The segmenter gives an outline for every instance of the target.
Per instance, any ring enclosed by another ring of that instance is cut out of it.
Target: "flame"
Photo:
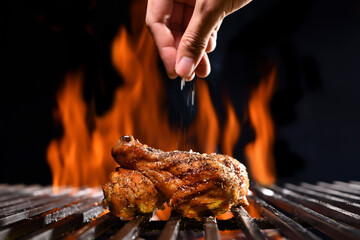
[[[245,148],[245,153],[248,160],[249,168],[253,180],[263,185],[269,185],[275,182],[275,170],[273,153],[274,129],[274,125],[272,121],[269,104],[275,88],[275,81],[276,71],[273,67],[268,76],[261,80],[259,85],[252,93],[249,103],[249,113],[250,121],[255,130],[256,137],[255,142],[248,144]]]
[[[69,72],[65,77],[64,84],[58,93],[57,98],[58,109],[57,114],[64,129],[62,139],[55,139],[50,142],[47,152],[47,158],[53,174],[53,186],[60,186],[68,185],[77,186],[98,186],[106,182],[108,174],[113,171],[116,165],[110,155],[110,150],[116,143],[119,137],[126,134],[133,135],[142,142],[154,147],[164,150],[172,150],[176,149],[185,150],[191,149],[201,152],[216,152],[219,141],[219,123],[214,106],[211,101],[209,90],[206,81],[201,79],[196,80],[196,99],[198,107],[197,115],[194,121],[186,131],[172,128],[168,121],[168,115],[166,107],[165,90],[160,71],[155,61],[158,57],[154,43],[146,27],[142,23],[141,27],[135,25],[131,35],[127,32],[125,27],[121,27],[112,44],[112,61],[117,72],[123,78],[124,84],[116,89],[111,110],[101,116],[96,116],[93,109],[88,106],[82,97],[83,74],[81,70],[74,72]],[[92,129],[88,127],[89,122],[94,123]]]
[[[219,121],[214,107],[212,103],[210,95],[209,90],[206,83],[204,79],[196,79],[196,86],[198,98],[198,103],[197,116],[193,124],[190,129],[188,136],[189,140],[194,139],[196,144],[193,147],[196,151],[209,153],[216,152],[217,147],[219,138]]]
[[[86,104],[82,99],[82,72],[67,74],[63,88],[59,92],[57,96],[58,107],[60,119],[63,124],[64,129],[64,133],[61,140],[52,140],[48,146],[47,157],[48,161],[53,173],[53,185],[58,186],[68,185],[77,186],[82,185],[97,186],[100,179],[104,179],[105,172],[102,166],[103,160],[101,156],[102,152],[99,148],[101,141],[95,131],[93,134],[89,133],[86,121],[87,108]],[[94,172],[98,173],[96,175],[92,174]]]
[[[234,148],[236,143],[239,138],[241,132],[241,128],[239,120],[237,118],[234,107],[233,106],[229,100],[226,101],[227,119],[224,131],[224,141],[222,147],[222,152],[227,155],[231,156],[233,153]]]
[[[164,150],[191,150],[210,153],[217,151],[220,142],[224,154],[232,155],[234,147],[240,136],[241,131],[235,110],[230,101],[225,101],[225,106],[227,119],[224,128],[220,123],[215,109],[212,103],[208,86],[204,79],[196,79],[196,101],[198,107],[196,117],[188,129],[179,129],[171,127],[166,106],[165,89],[161,73],[157,65],[158,54],[152,38],[143,21],[147,1],[132,1],[131,14],[133,18],[130,34],[123,25],[113,40],[111,48],[113,66],[123,80],[123,84],[115,90],[113,105],[108,112],[100,116],[96,115],[94,109],[85,102],[82,96],[84,76],[81,70],[67,73],[64,79],[64,85],[58,90],[56,115],[63,126],[63,136],[50,142],[47,151],[47,159],[53,174],[53,184],[55,188],[61,186],[98,186],[105,183],[110,172],[114,170],[116,165],[110,154],[110,150],[116,143],[119,137],[125,135],[133,135],[142,142],[154,147]],[[250,118],[256,132],[256,141],[246,147],[250,170],[255,180],[261,183],[269,183],[275,180],[274,173],[273,159],[271,154],[273,133],[270,115],[267,104],[271,96],[275,72],[272,72],[268,80],[264,80],[254,92],[250,101]]]

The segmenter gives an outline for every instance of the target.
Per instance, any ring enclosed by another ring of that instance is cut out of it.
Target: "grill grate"
[[[133,217],[131,221],[122,220],[111,215],[101,204],[103,198],[101,189],[89,188],[78,189],[68,188],[60,189],[59,193],[53,195],[51,187],[0,184],[0,239],[111,239],[184,239],[204,237],[208,240],[224,238],[229,231],[221,232],[227,230],[231,230],[232,238],[245,239],[279,239],[283,237],[291,239],[360,239],[360,182],[356,181],[345,182],[335,181],[331,183],[319,182],[315,185],[306,183],[298,185],[286,184],[282,187],[278,186],[262,187],[255,183],[251,184],[251,191],[248,198],[250,203],[260,214],[262,218],[252,218],[243,207],[231,209],[234,217],[228,220],[218,220],[213,216],[205,217],[202,222],[191,219],[184,219],[174,212],[168,221],[162,221],[152,220],[152,214]]]

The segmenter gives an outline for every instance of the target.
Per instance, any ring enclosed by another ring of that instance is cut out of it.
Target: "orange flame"
[[[117,166],[110,155],[110,150],[116,143],[120,136],[129,134],[133,135],[142,142],[154,147],[164,150],[187,150],[192,149],[199,152],[216,152],[220,142],[225,154],[232,155],[233,149],[240,135],[240,125],[230,101],[225,102],[227,121],[224,129],[219,123],[215,109],[212,103],[208,87],[204,79],[196,79],[197,116],[187,130],[175,129],[170,126],[165,101],[165,90],[161,74],[156,61],[158,57],[154,43],[143,21],[144,17],[138,17],[145,14],[146,1],[134,1],[131,10],[131,16],[135,16],[133,20],[131,34],[127,32],[125,27],[121,27],[112,44],[111,48],[113,65],[124,81],[123,85],[115,90],[112,108],[103,116],[95,116],[93,109],[89,109],[82,97],[82,89],[83,75],[82,71],[68,73],[65,77],[64,85],[57,94],[58,116],[63,126],[64,132],[62,138],[51,140],[47,150],[47,158],[53,174],[53,186],[98,186],[106,183],[108,174]],[[261,183],[274,181],[273,170],[273,158],[269,155],[273,142],[265,142],[273,137],[272,123],[263,123],[264,119],[271,116],[266,105],[272,94],[268,92],[273,83],[274,73],[272,73],[269,81],[264,81],[264,86],[260,85],[259,89],[255,91],[250,102],[250,118],[256,130],[257,138],[255,143],[247,146],[246,150],[249,160],[250,169],[254,178]],[[89,122],[94,123],[92,129],[88,127]]]
[[[157,59],[157,52],[152,39],[147,29],[143,26],[140,31],[130,35],[123,26],[112,43],[112,57],[114,66],[124,80],[124,85],[116,89],[112,109],[102,116],[89,115],[95,111],[90,111],[82,97],[82,72],[66,74],[65,82],[57,97],[58,109],[58,114],[64,127],[64,136],[59,140],[54,140],[49,143],[47,154],[48,161],[53,173],[53,182],[55,186],[71,185],[76,186],[84,185],[93,186],[104,184],[108,174],[115,169],[115,164],[110,155],[110,149],[117,141],[120,136],[128,134],[133,135],[144,143],[165,150],[181,149],[186,150],[192,149],[201,152],[215,152],[219,142],[219,122],[217,118],[215,109],[212,104],[208,87],[205,81],[201,79],[196,80],[198,112],[194,121],[187,131],[179,135],[179,129],[172,129],[168,121],[168,115],[165,103],[164,88],[160,72],[154,59]],[[94,127],[91,132],[88,126],[87,122],[94,122]],[[138,36],[137,40],[134,35]]]
[[[57,96],[59,115],[63,124],[64,130],[63,138],[60,140],[52,140],[48,147],[47,158],[53,173],[53,184],[56,186],[69,185],[77,186],[85,184],[90,186],[94,186],[98,185],[100,179],[104,179],[105,172],[102,166],[103,162],[102,154],[99,144],[101,140],[97,136],[96,132],[90,134],[85,120],[86,119],[87,109],[85,102],[81,99],[82,85],[82,72],[71,74],[67,74],[63,88],[59,92]],[[95,176],[93,172],[97,173]]]
[[[270,112],[269,104],[275,88],[275,81],[276,71],[274,67],[270,72],[268,76],[261,80],[259,85],[252,93],[249,103],[249,112],[250,120],[255,130],[256,137],[255,142],[251,143],[246,146],[245,151],[248,160],[249,168],[252,178],[257,182],[264,185],[269,185],[275,182],[275,170],[273,154],[274,128]]]
[[[224,140],[222,148],[222,152],[227,155],[232,155],[236,143],[239,138],[241,131],[241,127],[236,115],[235,110],[233,106],[230,102],[230,100],[226,100],[227,119],[224,131]]]

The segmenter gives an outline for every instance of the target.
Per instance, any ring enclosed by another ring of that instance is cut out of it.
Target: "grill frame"
[[[356,181],[344,182],[336,181],[332,183],[320,182],[316,184],[302,183],[298,185],[286,184],[282,187],[275,185],[268,187],[261,186],[255,183],[251,183],[251,190],[248,197],[250,204],[255,207],[262,217],[253,219],[243,207],[231,208],[234,218],[227,220],[218,220],[212,216],[204,217],[202,222],[191,219],[184,219],[174,211],[168,221],[151,221],[153,214],[137,216],[130,220],[122,220],[111,215],[101,203],[103,196],[100,188],[84,188],[76,189],[68,187],[61,188],[57,194],[52,193],[52,188],[48,186],[30,185],[32,186],[0,184],[0,239],[7,239],[25,238],[30,239],[94,239],[132,239],[143,236],[150,232],[158,231],[158,239],[178,239],[181,232],[190,231],[202,231],[206,239],[216,240],[221,238],[221,230],[236,230],[248,239],[265,239],[266,231],[273,230],[282,236],[292,239],[321,239],[329,237],[340,239],[360,239],[360,182]]]

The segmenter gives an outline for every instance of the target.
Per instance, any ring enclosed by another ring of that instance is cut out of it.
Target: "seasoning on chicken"
[[[142,144],[131,136],[122,136],[112,151],[112,155],[121,168],[136,170],[150,180],[155,186],[157,190],[161,192],[170,206],[187,217],[200,219],[203,215],[219,215],[228,211],[232,206],[243,205],[249,205],[246,196],[248,191],[249,183],[248,177],[245,166],[229,156],[212,153],[213,154],[202,154],[194,152],[178,151],[165,152],[147,146]]]
[[[156,189],[154,184],[146,177],[139,172],[134,170],[130,170],[119,168],[110,174],[110,181],[103,186],[104,197],[105,195],[104,203],[109,206],[109,208],[113,214],[119,217],[130,217],[139,213],[141,214],[150,213],[163,206],[164,200],[161,193]]]

